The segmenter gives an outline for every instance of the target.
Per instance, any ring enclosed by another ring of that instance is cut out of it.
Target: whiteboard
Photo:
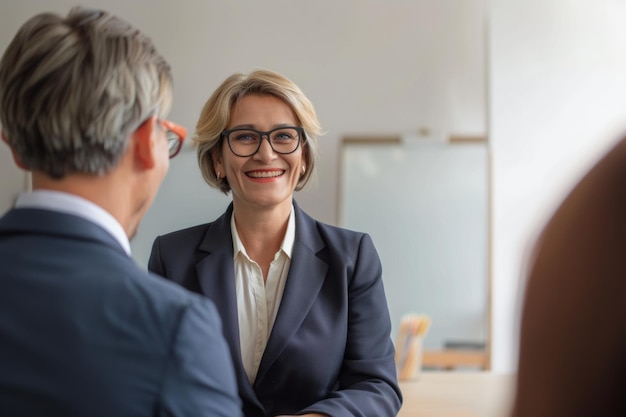
[[[383,268],[383,278],[393,326],[392,335],[395,340],[401,317],[408,313],[428,314],[432,320],[432,325],[424,341],[424,347],[431,349],[439,349],[450,343],[487,344],[488,298],[487,262],[488,232],[488,153],[486,143],[449,143],[433,140],[416,139],[412,140],[343,140],[340,157],[339,223],[344,227],[370,234],[379,253]]]

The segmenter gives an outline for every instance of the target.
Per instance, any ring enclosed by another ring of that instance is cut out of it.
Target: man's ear
[[[11,151],[15,164],[20,168],[24,170],[29,171],[30,169],[25,165],[17,154],[11,146],[6,136],[5,135],[4,130],[1,130],[0,135],[2,139],[9,147]]]
[[[156,116],[152,116],[142,123],[131,135],[132,139],[133,139],[132,146],[134,146],[134,152],[135,160],[145,169],[150,169],[155,166],[157,157],[155,148],[156,146],[154,139],[154,131],[156,127]]]

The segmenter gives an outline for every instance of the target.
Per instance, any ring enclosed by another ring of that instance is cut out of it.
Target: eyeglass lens
[[[169,157],[171,158],[177,155],[180,150],[182,143],[180,136],[172,130],[167,130],[166,135],[168,142]]]
[[[262,132],[252,129],[237,129],[227,132],[227,138],[229,145],[233,153],[239,156],[250,156],[256,153],[260,148],[263,136],[267,136],[271,147],[276,153],[287,154],[294,152],[298,148],[300,140],[300,133],[298,129],[293,127],[282,127],[266,132]]]

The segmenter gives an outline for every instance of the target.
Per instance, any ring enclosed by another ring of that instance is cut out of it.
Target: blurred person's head
[[[216,161],[222,151],[230,152],[228,138],[223,133],[232,128],[232,118],[236,107],[246,96],[255,96],[275,98],[286,105],[294,115],[296,127],[302,128],[297,151],[302,151],[302,169],[298,168],[299,176],[294,188],[296,192],[300,190],[314,177],[318,158],[318,149],[317,138],[322,132],[313,105],[297,85],[283,75],[267,70],[258,70],[247,74],[234,74],[229,77],[215,90],[202,109],[196,128],[194,140],[197,146],[198,162],[203,176],[206,182],[226,194],[232,189],[225,172],[221,172],[219,176],[216,167]]]

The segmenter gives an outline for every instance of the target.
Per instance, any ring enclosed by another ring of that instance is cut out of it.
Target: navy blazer
[[[213,300],[223,320],[223,330],[231,351],[245,417],[262,417],[282,414],[323,413],[333,417],[356,416],[389,417],[396,415],[401,405],[401,394],[397,384],[393,345],[390,337],[391,325],[383,286],[380,260],[369,235],[320,223],[309,216],[294,203],[296,228],[292,258],[282,301],[253,386],[249,382],[242,364],[240,349],[231,228],[232,202],[224,214],[213,222],[160,236],[155,240],[149,262],[149,269]]]
[[[110,234],[96,224],[76,216],[42,209],[21,208],[10,211],[0,219],[0,415],[62,417],[241,416],[241,406],[227,344],[223,339],[219,316],[211,302],[149,273],[137,265]]]

